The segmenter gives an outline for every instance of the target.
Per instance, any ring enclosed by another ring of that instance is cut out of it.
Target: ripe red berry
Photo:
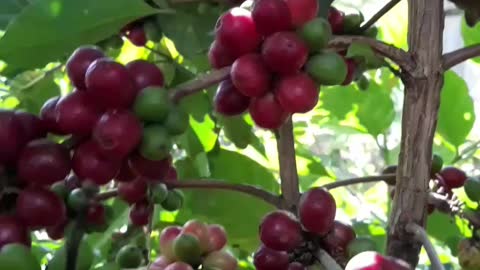
[[[440,182],[441,180],[441,184],[445,186],[446,188],[451,189],[458,188],[463,186],[467,178],[467,176],[464,171],[454,167],[447,167],[443,169],[442,169],[439,174],[441,177]]]
[[[348,263],[345,270],[378,270],[382,269],[395,270],[411,270],[412,268],[405,262],[399,259],[382,255],[376,252],[372,251],[366,251],[361,253],[360,253],[352,258]]]
[[[22,128],[22,133],[25,138],[26,142],[36,139],[42,138],[46,136],[46,129],[45,125],[42,120],[40,120],[37,116],[27,112],[15,111],[15,117],[20,124]]]
[[[289,264],[288,270],[305,270],[306,268],[305,266],[298,262],[293,262]]]
[[[46,228],[46,232],[49,238],[53,240],[59,240],[63,238],[64,238],[65,231],[66,227],[68,224],[68,220],[64,221],[64,222],[57,225]]]
[[[9,111],[0,111],[0,164],[14,164],[16,161],[25,142],[25,137],[23,133],[22,125],[15,116],[13,112]]]
[[[347,75],[344,82],[343,81],[342,85],[348,85],[353,81],[357,66],[356,65],[355,61],[352,59],[346,59],[345,61],[347,65]]]
[[[314,188],[302,194],[299,204],[299,217],[302,224],[305,229],[311,232],[322,236],[328,233],[332,229],[336,212],[336,204],[332,195],[326,190],[322,188]]]
[[[234,57],[227,47],[221,44],[218,40],[214,40],[210,47],[208,54],[209,64],[210,62],[211,67],[215,69],[219,69],[223,67],[229,66],[234,62],[236,57]]]
[[[93,100],[103,107],[108,108],[128,108],[133,102],[137,93],[134,81],[126,67],[121,64],[109,59],[103,58],[104,59],[99,59],[93,62],[88,69],[86,75],[87,92],[91,93]]]
[[[163,87],[164,85],[164,76],[160,68],[154,64],[149,62],[145,60],[136,60],[127,64],[126,67],[134,80],[138,92],[143,89],[150,86],[154,86]]]
[[[88,224],[101,226],[102,225],[106,222],[106,217],[105,208],[102,204],[98,203],[94,203],[88,207],[87,212],[86,220]]]
[[[231,53],[234,57],[238,57],[244,54],[256,51],[261,42],[261,37],[257,31],[255,24],[249,11],[242,8],[236,7],[231,9],[221,16],[216,27],[216,36],[220,43],[224,45]]]
[[[80,136],[89,135],[92,131],[94,125],[101,115],[101,111],[95,104],[88,93],[84,91],[75,91],[61,98],[56,105],[56,118],[59,129],[67,133]]]
[[[126,35],[127,39],[134,45],[138,47],[142,47],[145,46],[148,40],[143,26],[142,24],[136,24],[132,27],[131,27]]]
[[[345,14],[337,9],[333,7],[330,7],[328,15],[328,20],[331,26],[332,32],[334,34],[341,34],[343,33],[344,25],[344,20]]]
[[[0,216],[0,250],[4,246],[8,244],[16,243],[18,244],[22,244],[26,246],[31,246],[31,241],[30,234],[24,224],[18,219],[14,217],[10,216]]]
[[[150,216],[153,212],[153,207],[148,202],[144,201],[143,201],[135,204],[134,204],[130,210],[130,215],[129,215],[131,223],[134,225],[139,226],[144,226],[148,224]]]
[[[115,181],[120,182],[130,182],[134,180],[138,177],[137,175],[130,166],[128,160],[127,160],[123,162],[118,174],[117,175],[115,178]]]
[[[323,245],[330,254],[335,254],[339,252],[343,253],[347,250],[347,246],[356,238],[355,232],[351,226],[343,223],[339,221],[335,221],[332,229],[323,239]]]
[[[308,53],[308,48],[304,42],[293,32],[278,32],[268,37],[263,44],[262,49],[262,57],[267,66],[273,71],[285,75],[294,74],[298,72],[307,61]]]
[[[55,226],[60,224],[66,220],[66,208],[63,200],[50,190],[36,187],[37,188],[29,188],[25,189],[20,192],[16,202],[16,213],[26,226],[34,229]]]
[[[208,228],[209,243],[209,247],[208,252],[218,251],[220,250],[226,245],[227,241],[227,237],[225,229],[221,226],[216,224],[211,224],[213,225],[208,225],[207,230]]]
[[[57,119],[56,106],[58,102],[60,99],[60,97],[53,97],[51,98],[45,102],[41,109],[40,113],[40,117],[44,125],[48,132],[60,135],[66,135],[67,133],[61,130],[58,125]]]
[[[260,238],[263,244],[269,248],[282,251],[291,251],[299,246],[303,242],[302,229],[298,221],[290,213],[283,211],[275,211],[263,217],[260,227]]]
[[[276,32],[287,31],[291,30],[293,28],[290,11],[288,6],[286,2],[282,0],[255,0],[252,12],[252,17],[259,33],[268,36]]]
[[[210,245],[209,230],[205,223],[202,222],[198,220],[189,220],[186,224],[185,222],[182,232],[182,234],[187,234],[195,236],[198,240],[201,248],[203,252],[209,251]]]
[[[173,249],[173,242],[176,238],[181,232],[183,228],[176,226],[169,226],[165,228],[164,228],[161,233],[159,238],[160,250],[161,254],[170,260],[175,260],[175,257]]]
[[[219,85],[214,99],[215,109],[220,114],[228,116],[238,115],[244,113],[247,109],[250,102],[250,98],[240,93],[235,87],[230,79],[222,81]]]
[[[264,95],[270,88],[270,84],[272,77],[272,75],[264,63],[260,55],[251,53],[253,54],[247,54],[239,58],[233,63],[230,74],[232,83],[240,93],[246,96],[251,97],[259,97]]]
[[[115,111],[110,111],[103,114],[96,124],[93,130],[93,139],[98,145],[101,150],[106,156],[118,159],[126,157],[129,154],[137,147],[141,140],[142,134],[142,124],[134,114],[125,110],[113,110]]]
[[[252,118],[257,126],[267,129],[277,129],[285,122],[289,115],[281,106],[275,98],[273,93],[267,93],[265,96],[253,99],[249,107],[249,111]]]
[[[269,248],[265,246],[261,246],[255,253],[254,258],[254,264],[257,270],[288,270],[289,264],[289,258],[288,253],[281,251],[277,251]]]
[[[167,175],[165,177],[165,183],[174,183],[178,182],[178,175],[176,169],[172,166],[170,166],[168,170]]]
[[[98,185],[103,185],[109,182],[116,176],[120,168],[121,164],[120,160],[109,159],[102,155],[101,151],[96,143],[92,141],[86,141],[76,148],[72,159],[73,165],[72,165],[74,173],[83,181],[89,180]]]
[[[278,101],[284,110],[291,113],[305,113],[313,109],[318,102],[319,92],[317,85],[309,76],[304,73],[299,73],[299,74],[288,76],[281,78],[277,85],[275,92],[275,96]]]
[[[193,270],[192,266],[186,263],[178,261],[179,262],[175,262],[167,266],[164,270]]]
[[[88,67],[96,60],[105,57],[105,56],[101,49],[95,46],[84,46],[76,49],[67,61],[66,66],[66,71],[73,85],[79,89],[84,90],[86,87],[85,81],[85,77]]]
[[[132,204],[143,201],[146,198],[147,194],[147,184],[144,180],[140,179],[134,181],[121,183],[118,186],[118,194],[121,199],[130,204]]]
[[[317,16],[319,9],[319,1],[315,0],[285,0],[289,8],[292,23],[295,27],[299,27],[308,22],[312,20]]]
[[[69,151],[64,146],[55,143],[46,139],[39,139],[30,142],[22,151],[17,164],[17,169],[18,177],[25,182],[32,185],[49,185],[62,180],[68,175],[71,169],[71,161]]]
[[[148,179],[156,179],[154,180],[160,179],[160,180],[165,178],[168,172],[171,163],[171,159],[167,158],[159,161],[149,160],[145,158],[139,154],[134,154],[129,160],[129,164],[131,168],[135,173],[144,177]]]

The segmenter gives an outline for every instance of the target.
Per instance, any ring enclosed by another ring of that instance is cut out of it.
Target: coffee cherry
[[[399,259],[382,255],[378,253],[370,251],[366,251],[357,255],[349,261],[345,269],[346,270],[374,270],[378,269],[399,270],[411,270],[412,268],[405,262]]]
[[[313,109],[318,102],[319,92],[317,85],[309,76],[303,73],[299,73],[299,74],[288,76],[281,78],[277,85],[275,92],[275,97],[286,112],[295,113],[305,113]]]
[[[98,185],[103,185],[111,181],[117,174],[121,166],[121,162],[114,159],[109,159],[103,156],[99,147],[94,141],[86,141],[76,148],[72,159],[73,165],[73,170],[75,173],[82,181],[89,180]]]
[[[208,252],[218,251],[220,250],[226,245],[227,241],[227,237],[225,229],[221,226],[216,224],[212,224],[207,226],[209,239],[209,247]]]
[[[288,253],[281,251],[277,251],[269,248],[265,246],[261,246],[255,253],[253,260],[254,260],[254,264],[257,270],[288,270],[289,264],[289,258]]]
[[[134,81],[126,67],[121,64],[109,59],[103,58],[104,59],[99,59],[93,62],[88,69],[86,75],[86,81],[87,91],[98,104],[105,108],[127,108],[132,104],[137,93]]]
[[[160,250],[161,254],[171,261],[176,260],[173,250],[173,242],[176,238],[181,232],[183,228],[176,226],[168,226],[162,230],[159,240],[160,246]]]
[[[339,221],[334,221],[333,227],[331,231],[327,234],[323,240],[324,246],[329,253],[334,254],[340,252],[342,253],[346,252],[348,246],[356,237],[355,232],[351,226],[343,223]]]
[[[71,169],[71,162],[69,152],[64,146],[57,144],[46,139],[39,139],[30,142],[22,151],[17,164],[17,169],[18,177],[27,183],[34,185],[50,185],[63,179],[67,176]]]
[[[289,8],[292,23],[295,27],[299,27],[312,20],[317,16],[319,9],[319,2],[315,0],[285,0]]]
[[[82,136],[89,135],[98,119],[100,118],[101,112],[99,108],[92,101],[91,97],[88,92],[76,90],[59,100],[56,106],[56,119],[58,127],[64,132],[75,135]]]
[[[221,16],[217,23],[216,30],[216,36],[219,42],[226,47],[230,51],[232,56],[237,57],[247,53],[253,52],[257,49],[261,42],[261,37],[257,31],[256,26],[252,18],[250,11],[236,7],[231,9]]]
[[[176,169],[172,166],[170,166],[168,170],[167,175],[165,177],[165,183],[173,183],[173,184],[178,182],[178,175]]]
[[[237,259],[229,253],[225,251],[217,251],[210,253],[204,260],[201,267],[209,268],[227,270],[236,270],[238,265]]]
[[[121,248],[118,252],[115,259],[116,263],[123,269],[124,268],[136,268],[140,266],[142,262],[143,258],[142,250],[135,246],[131,245],[126,245]]]
[[[64,202],[56,194],[49,190],[37,187],[35,188],[28,188],[21,191],[17,199],[16,206],[16,213],[20,220],[27,226],[34,229],[55,226],[65,221],[66,219],[66,208]]]
[[[142,202],[135,203],[131,209],[130,208],[130,213],[129,215],[131,223],[136,226],[144,226],[148,224],[149,222],[150,216],[152,215],[153,211],[153,206],[151,205],[146,201],[142,201]]]
[[[16,119],[14,113],[9,111],[0,111],[0,164],[14,164],[18,157],[24,144],[26,139],[24,136],[22,126],[20,122]]]
[[[299,206],[299,216],[302,224],[305,229],[311,232],[322,236],[326,234],[332,229],[336,212],[336,205],[333,196],[326,190],[322,188],[313,188],[303,194],[300,199]]]
[[[184,224],[184,226],[182,232],[182,234],[189,234],[195,236],[198,240],[203,253],[207,251],[208,251],[210,242],[208,231],[206,224],[198,220],[191,220]]]
[[[232,68],[230,73],[231,77],[231,81],[238,91],[242,94],[249,97],[258,97],[263,96],[266,92],[270,90],[270,84],[272,75],[264,63],[260,55],[251,53],[253,54],[247,54],[239,58],[233,63]]]
[[[60,99],[60,97],[52,97],[45,102],[40,111],[40,117],[47,131],[58,135],[66,135],[67,133],[61,130],[59,126],[58,127],[57,117],[56,106],[58,102]]]
[[[147,192],[147,188],[148,188],[147,184],[143,179],[139,179],[130,182],[120,183],[118,186],[118,194],[121,199],[130,204],[134,204],[135,203],[140,202],[146,199]]]
[[[169,134],[174,136],[183,134],[188,128],[189,126],[189,114],[184,111],[181,107],[175,106],[171,108],[170,109],[168,115],[165,121],[164,125],[166,129]]]
[[[190,234],[179,234],[173,242],[173,250],[176,258],[181,261],[188,263],[191,265],[198,265],[201,261],[202,250],[198,238]]]
[[[155,160],[159,161],[169,157],[172,144],[171,138],[165,128],[161,125],[153,125],[145,126],[143,130],[143,134],[139,148],[140,154],[144,157],[151,160]]]
[[[306,267],[300,263],[298,262],[293,262],[289,264],[288,270],[306,270]]]
[[[155,204],[160,204],[164,202],[168,196],[169,191],[166,185],[162,183],[158,183],[160,184],[155,184],[150,186],[151,197],[150,198],[151,202]]]
[[[343,33],[344,25],[344,20],[345,14],[337,9],[333,7],[330,7],[328,15],[328,20],[331,26],[333,34],[341,34]]]
[[[67,200],[68,208],[75,211],[76,213],[82,212],[89,206],[90,202],[90,198],[85,190],[81,188],[77,188],[72,191],[69,195]]]
[[[31,141],[35,139],[44,138],[46,135],[46,129],[45,125],[42,120],[40,120],[37,116],[27,112],[16,111],[15,114],[15,118],[19,123],[21,125],[22,131],[23,136],[26,141],[27,142]]]
[[[86,220],[89,225],[101,226],[105,224],[106,222],[106,212],[105,208],[102,204],[98,203],[94,203],[88,207],[87,212]]]
[[[228,79],[221,82],[218,87],[216,94],[214,98],[215,110],[222,115],[231,116],[242,114],[248,107],[250,100],[251,99],[247,97],[240,93],[238,89],[236,89],[231,80]]]
[[[478,177],[469,177],[466,181],[464,187],[465,192],[468,198],[473,201],[476,202],[480,202],[480,178]]]
[[[189,265],[189,264],[182,262],[174,262],[166,267],[165,270],[193,270],[192,266]]]
[[[343,57],[336,53],[332,52],[324,52],[310,57],[306,65],[306,70],[309,75],[318,83],[324,85],[337,85],[341,84],[345,81],[347,77],[348,71],[347,65]]]
[[[130,166],[128,160],[127,160],[123,162],[119,172],[115,178],[115,181],[118,182],[130,182],[134,180],[138,177],[137,175]]]
[[[105,56],[101,49],[95,46],[82,46],[75,50],[67,61],[66,66],[66,71],[73,85],[79,89],[82,90],[86,89],[85,77],[87,70],[92,63],[96,60],[105,57]]]
[[[113,158],[124,158],[136,148],[140,142],[142,134],[142,124],[131,112],[127,111],[116,110],[114,111],[110,111],[102,115],[96,124],[93,130],[93,139],[105,155]]]
[[[329,24],[325,19],[321,18],[317,18],[310,21],[305,24],[300,28],[297,31],[298,34],[308,47],[311,52],[317,52],[321,51],[325,47],[326,47],[332,35],[332,31]]]
[[[162,72],[158,66],[145,60],[136,60],[127,64],[126,67],[134,81],[138,92],[145,88],[150,86],[163,87],[164,85],[164,76]]]
[[[262,57],[267,66],[273,71],[285,75],[293,74],[297,73],[306,62],[308,55],[308,49],[305,43],[293,32],[277,32],[266,38],[262,47]]]
[[[68,220],[66,221],[64,221],[64,222],[54,226],[46,228],[46,232],[48,236],[51,240],[59,240],[64,238],[65,234],[65,230],[68,224]]]
[[[443,181],[443,183],[442,183],[446,188],[451,189],[458,188],[463,186],[467,178],[465,172],[457,168],[453,167],[447,167],[442,170],[439,173]]]
[[[264,36],[268,36],[276,32],[287,31],[293,29],[289,7],[285,1],[273,0],[255,0],[252,12],[252,17],[255,23],[258,32]]]
[[[174,211],[178,210],[182,207],[183,203],[184,197],[182,192],[177,190],[171,190],[168,194],[166,199],[165,200],[161,205],[165,210],[170,211]]]
[[[31,241],[30,234],[27,229],[25,225],[18,219],[14,217],[8,216],[0,216],[0,249],[2,249],[5,245],[15,243],[22,244],[29,247],[31,245]]]
[[[131,27],[126,35],[127,39],[134,45],[138,47],[142,47],[145,46],[148,40],[147,39],[145,31],[143,27],[143,24],[135,24],[132,28]]]
[[[263,244],[269,248],[282,251],[291,251],[299,246],[303,240],[301,226],[294,216],[284,211],[275,211],[265,216],[262,221],[260,227],[260,238]]]
[[[209,49],[208,56],[209,62],[212,68],[215,69],[219,69],[223,67],[229,66],[235,61],[236,57],[232,55],[232,53],[227,47],[222,44],[217,40],[214,40]]]
[[[148,179],[159,179],[161,180],[165,178],[168,172],[171,162],[170,157],[160,160],[156,161],[147,159],[142,156],[138,154],[134,154],[129,160],[129,165],[133,172],[144,177]]]
[[[444,162],[441,156],[434,154],[432,158],[431,171],[431,177],[435,177],[436,174],[440,172],[443,166]]]
[[[256,125],[262,128],[269,129],[277,129],[285,122],[289,115],[281,106],[275,98],[273,93],[268,93],[264,96],[259,98],[254,98],[251,103],[249,107],[249,112],[252,118]]]
[[[149,270],[164,270],[171,262],[168,258],[162,255],[162,256],[159,257],[150,265]]]
[[[345,61],[347,68],[347,74],[345,79],[342,84],[343,85],[349,85],[354,79],[357,66],[354,60],[352,59],[345,59]]]
[[[147,87],[140,91],[135,100],[133,106],[133,110],[136,116],[142,120],[148,122],[152,122],[163,123],[168,115],[171,104],[168,93],[164,88],[156,87]]]

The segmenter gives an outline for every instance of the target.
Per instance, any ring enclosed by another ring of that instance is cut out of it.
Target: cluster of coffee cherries
[[[121,34],[126,38],[134,45],[138,47],[142,47],[146,45],[148,40],[156,42],[160,41],[162,35],[162,31],[158,17],[154,15],[155,16],[151,16],[137,20],[128,24],[121,29]]]
[[[161,255],[150,266],[150,270],[189,270],[198,269],[201,265],[201,269],[232,270],[237,270],[237,259],[224,249],[228,240],[225,230],[221,225],[213,224],[206,224],[198,220],[189,220],[183,227],[175,226],[171,226],[164,228],[160,236],[160,251]]]
[[[146,224],[151,213],[153,203],[161,204],[166,210],[176,210],[182,205],[182,194],[177,190],[167,190],[165,184],[173,183],[177,178],[170,154],[172,139],[187,129],[189,116],[169,100],[169,92],[163,87],[164,81],[162,71],[155,65],[143,60],[132,61],[125,66],[108,58],[97,47],[85,46],[76,50],[67,61],[66,71],[75,89],[67,96],[50,98],[43,106],[39,117],[28,113],[16,111],[0,111],[0,172],[1,182],[7,195],[2,197],[1,210],[9,215],[0,216],[0,247],[8,243],[20,243],[30,245],[29,230],[46,229],[54,240],[60,238],[68,221],[81,212],[86,213],[86,222],[96,228],[104,228],[108,217],[108,208],[103,205],[99,188],[115,179],[118,184],[118,196],[131,205],[130,219],[133,224],[141,226]],[[48,133],[61,136],[70,136],[64,143],[56,143]]]
[[[338,32],[344,29],[344,14],[332,8],[329,21],[317,16],[319,5],[317,0],[256,0],[250,10],[240,7],[231,9],[221,16],[217,23],[215,31],[216,37],[210,48],[208,56],[212,67],[217,69],[231,65],[230,77],[219,85],[215,98],[215,108],[218,113],[228,116],[239,115],[248,110],[257,126],[267,129],[275,129],[281,126],[290,114],[305,113],[313,109],[318,102],[319,92],[319,85],[346,85],[351,83],[354,77],[356,64],[352,59],[347,59],[339,53],[324,50],[332,35],[332,28]]]

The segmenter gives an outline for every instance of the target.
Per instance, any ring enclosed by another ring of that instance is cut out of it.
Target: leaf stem
[[[325,269],[332,270],[342,270],[342,268],[326,251],[320,248],[314,255],[315,257]]]
[[[434,247],[429,239],[425,229],[417,224],[413,223],[408,223],[405,228],[407,232],[414,234],[416,239],[422,243],[429,257],[431,264],[431,266],[432,270],[445,270],[445,269],[442,264]]]
[[[361,177],[353,178],[335,182],[323,185],[322,187],[329,190],[337,188],[356,184],[365,183],[376,182],[383,181],[388,182],[393,180],[394,181],[396,177],[396,174],[387,174],[383,175],[373,176]]]

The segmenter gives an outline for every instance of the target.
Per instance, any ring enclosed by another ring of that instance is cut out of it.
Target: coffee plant
[[[465,61],[477,62],[480,55],[480,5],[474,0],[385,0],[381,7],[337,0],[82,0],[2,0],[0,10],[0,270],[251,270],[343,270],[480,269],[480,177],[478,173],[480,139],[475,131],[475,108],[466,81],[451,69]],[[443,52],[445,17],[452,12],[462,15],[461,31],[465,47],[447,53]]]

